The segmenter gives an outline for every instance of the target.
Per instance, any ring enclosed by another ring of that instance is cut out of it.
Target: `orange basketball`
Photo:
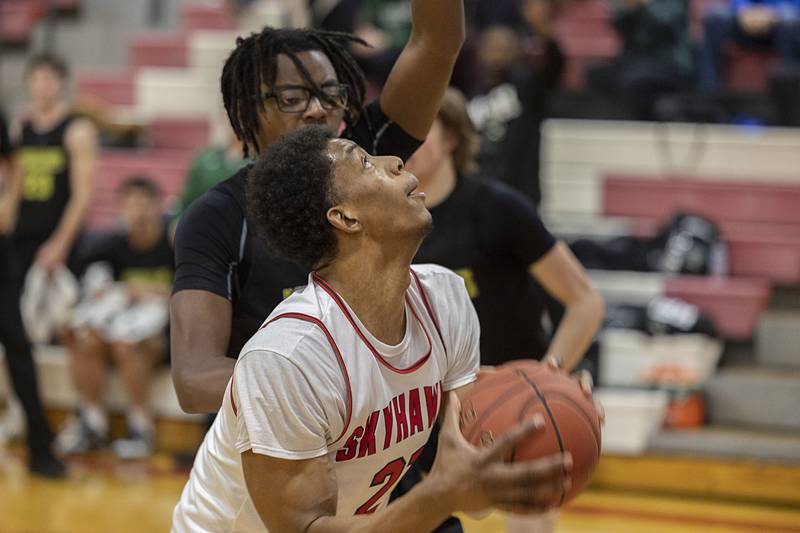
[[[572,485],[569,491],[563,493],[553,505],[561,505],[578,495],[589,482],[600,455],[601,435],[600,418],[592,400],[586,396],[577,382],[563,373],[555,371],[536,361],[526,360],[510,363],[496,368],[494,372],[482,374],[472,389],[462,401],[460,422],[462,432],[467,440],[477,446],[487,445],[517,425],[540,413],[545,421],[545,426],[516,446],[508,460],[512,462],[529,461],[549,455],[566,452],[571,453],[573,460],[571,475]]]

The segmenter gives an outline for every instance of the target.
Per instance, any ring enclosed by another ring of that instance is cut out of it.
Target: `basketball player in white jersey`
[[[479,362],[479,324],[462,279],[443,267],[410,264],[432,221],[414,176],[405,171],[399,158],[371,156],[352,141],[333,138],[329,130],[314,126],[295,132],[268,149],[251,170],[247,193],[252,217],[271,246],[289,258],[313,268],[306,285],[279,305],[241,352],[216,420],[205,438],[172,519],[174,532],[294,532],[325,533],[362,531],[401,532],[431,531],[454,512],[473,512],[495,507],[527,513],[542,511],[569,483],[570,458],[559,455],[524,464],[507,464],[501,459],[516,443],[543,425],[541,419],[530,421],[482,450],[471,447],[462,437],[458,426],[458,396],[475,380]],[[430,475],[403,496],[387,505],[392,488],[422,451],[449,391],[447,413],[440,438],[438,455]]]

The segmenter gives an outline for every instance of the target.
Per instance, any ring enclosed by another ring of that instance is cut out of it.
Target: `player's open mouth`
[[[426,196],[424,192],[416,192],[417,187],[416,185],[407,193],[407,197],[410,199],[421,199],[424,201]]]
[[[416,179],[413,186],[407,193],[407,197],[410,199],[421,199],[424,201],[426,196],[424,192],[415,192],[418,186],[418,182]]]

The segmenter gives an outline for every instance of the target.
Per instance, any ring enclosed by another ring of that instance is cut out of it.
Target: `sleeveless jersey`
[[[173,516],[173,531],[267,531],[256,511],[245,486],[240,457],[245,451],[298,461],[327,455],[335,473],[338,488],[337,515],[372,513],[386,505],[392,489],[421,452],[440,413],[445,392],[473,382],[479,365],[479,328],[477,318],[461,278],[440,266],[414,265],[406,297],[406,332],[399,345],[387,346],[372,336],[345,302],[325,281],[312,274],[306,287],[279,305],[242,350],[219,413],[198,454],[193,469]]]
[[[15,240],[27,242],[43,242],[48,239],[59,223],[71,195],[70,170],[70,156],[65,144],[65,132],[75,117],[67,115],[59,124],[47,131],[37,132],[30,121],[24,122],[17,152],[17,159],[22,171],[22,186],[17,226],[14,232]]]

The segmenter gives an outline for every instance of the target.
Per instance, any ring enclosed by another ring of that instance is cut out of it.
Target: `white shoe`
[[[127,460],[144,459],[152,456],[154,449],[154,435],[150,433],[131,432],[130,438],[124,439],[117,439],[112,444],[112,449],[119,458]]]
[[[4,445],[17,438],[24,436],[26,429],[24,415],[20,402],[12,395],[7,398],[7,407],[0,420],[0,445]]]
[[[107,442],[107,436],[92,429],[79,415],[70,421],[60,433],[56,436],[55,447],[63,455],[83,454],[103,448]]]

